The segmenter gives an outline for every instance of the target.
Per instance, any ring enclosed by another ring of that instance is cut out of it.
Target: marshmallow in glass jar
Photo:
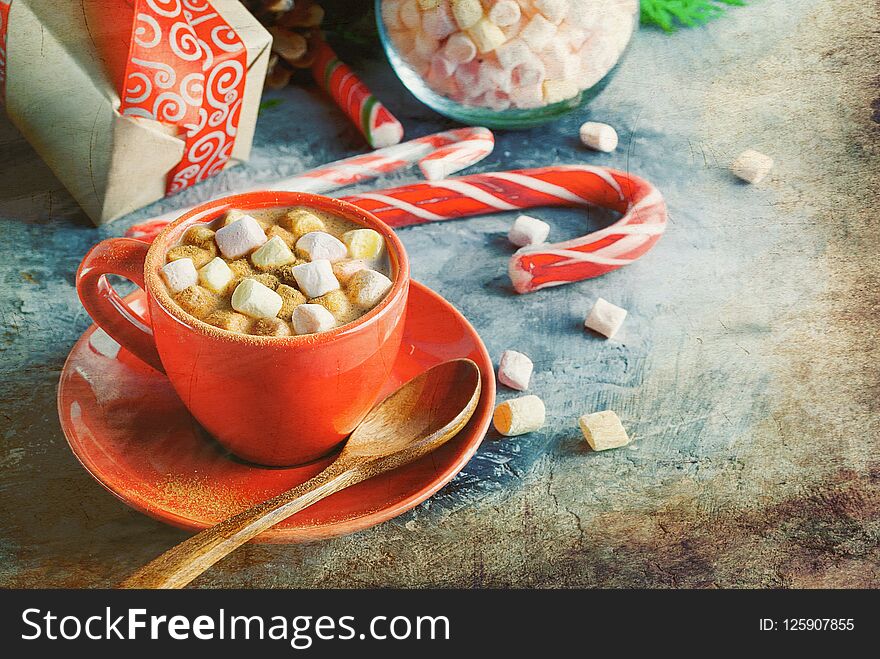
[[[442,114],[464,122],[502,128],[528,127],[548,121],[592,99],[601,89],[624,52],[638,23],[639,0],[377,0],[377,19],[387,55],[402,81],[419,99]]]

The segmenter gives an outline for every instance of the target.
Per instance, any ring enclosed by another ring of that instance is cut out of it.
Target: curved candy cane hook
[[[397,188],[353,195],[343,199],[368,210],[393,227],[543,206],[600,206],[622,213],[622,217],[611,226],[569,241],[524,247],[511,256],[509,274],[516,292],[523,293],[595,277],[633,262],[652,248],[666,229],[667,209],[662,195],[650,182],[637,176],[608,168],[583,165],[570,165],[477,174],[427,183],[418,183]]]

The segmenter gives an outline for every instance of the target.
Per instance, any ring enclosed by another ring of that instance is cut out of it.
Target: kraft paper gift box
[[[204,179],[249,156],[271,45],[271,36],[237,0],[0,0],[0,84],[5,84],[4,98],[8,116],[96,224],[108,222]],[[2,45],[5,37],[5,68]]]

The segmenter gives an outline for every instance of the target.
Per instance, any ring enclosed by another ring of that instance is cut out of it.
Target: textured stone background
[[[449,298],[479,329],[494,359],[508,346],[530,353],[537,365],[532,389],[547,401],[549,423],[541,433],[502,441],[492,433],[464,472],[433,499],[398,519],[359,534],[309,546],[246,546],[195,583],[204,586],[421,586],[875,587],[880,585],[880,465],[878,450],[878,127],[875,121],[879,43],[875,3],[762,0],[706,27],[667,36],[649,29],[640,32],[617,76],[590,108],[543,129],[498,135],[497,151],[478,168],[488,170],[573,162],[601,163],[632,170],[653,180],[669,200],[671,227],[656,249],[634,266],[591,281],[521,297],[511,295],[504,270],[510,250],[503,236],[512,217],[505,214],[399,231],[412,257],[414,276]],[[108,586],[186,536],[130,510],[93,482],[69,452],[55,413],[55,386],[66,352],[90,322],[74,296],[73,271],[90,245],[171,204],[159,205],[103,229],[94,229],[7,120],[0,120],[0,315],[0,586]],[[268,181],[362,149],[357,133],[312,89],[270,94],[284,101],[261,114],[253,160],[184,195],[189,202],[218,195],[244,181]],[[375,50],[363,52],[356,66],[415,136],[449,126],[406,94]],[[584,446],[574,421],[581,412],[608,407],[617,410],[636,441],[624,449],[597,455]],[[608,342],[583,332],[579,323],[598,295],[630,309],[623,336]],[[739,151],[750,146],[771,154],[778,164],[771,179],[758,188],[738,184],[725,167]],[[588,116],[613,123],[623,138],[615,155],[590,154],[577,145],[576,127]],[[583,233],[584,212],[547,211],[556,239]],[[409,171],[386,181],[387,185],[416,178]]]

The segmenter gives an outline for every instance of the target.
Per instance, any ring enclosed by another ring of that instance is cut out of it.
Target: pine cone
[[[279,89],[289,84],[296,69],[308,69],[314,61],[321,23],[324,17],[324,9],[312,0],[245,0],[244,4],[268,30],[273,36],[272,53],[270,57],[266,80],[266,86],[271,89]]]

